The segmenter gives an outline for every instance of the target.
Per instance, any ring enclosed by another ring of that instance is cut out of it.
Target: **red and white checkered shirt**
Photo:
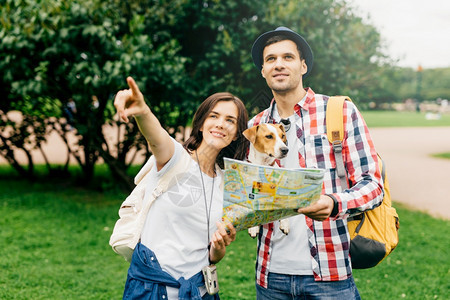
[[[294,126],[304,151],[299,152],[299,162],[301,167],[326,169],[322,193],[332,195],[338,202],[338,213],[324,221],[316,221],[306,217],[306,221],[313,272],[316,281],[333,281],[344,280],[351,276],[351,264],[349,256],[350,237],[347,228],[347,218],[366,210],[374,208],[381,204],[383,197],[383,185],[376,152],[366,124],[353,102],[345,101],[344,106],[344,124],[343,157],[350,189],[343,191],[338,177],[336,173],[336,162],[332,147],[327,138],[325,118],[328,96],[317,94],[307,87],[307,95],[294,108],[297,120]],[[272,250],[273,222],[262,226],[258,239],[256,274],[256,281],[261,286],[267,288],[267,280]],[[249,127],[262,123],[275,123],[273,116],[275,101],[272,100],[270,107],[257,115],[249,123]]]

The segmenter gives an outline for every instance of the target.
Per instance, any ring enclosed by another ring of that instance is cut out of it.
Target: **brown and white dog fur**
[[[284,128],[282,124],[260,124],[244,131],[243,134],[250,142],[248,161],[251,163],[262,165],[275,166],[275,159],[281,159],[287,156],[288,150],[286,143],[287,141]],[[280,220],[280,229],[286,236],[289,232],[289,223],[287,219]],[[255,238],[259,231],[259,225],[248,229],[249,236]]]

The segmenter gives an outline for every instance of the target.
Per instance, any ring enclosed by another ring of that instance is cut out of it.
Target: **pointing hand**
[[[137,116],[145,114],[150,112],[150,108],[146,104],[143,96],[138,86],[132,77],[128,77],[127,81],[129,89],[122,90],[117,93],[115,97],[114,104],[119,116],[119,118],[125,122],[129,121],[128,116]]]

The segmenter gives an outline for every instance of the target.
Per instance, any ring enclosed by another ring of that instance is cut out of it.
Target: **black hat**
[[[303,76],[305,77],[311,72],[313,64],[313,55],[312,51],[310,47],[304,38],[295,32],[290,29],[286,27],[279,27],[274,30],[264,33],[257,38],[253,45],[251,50],[253,61],[256,67],[261,70],[263,63],[263,51],[265,47],[266,41],[270,38],[277,35],[283,35],[287,37],[291,40],[296,43],[302,55],[305,60],[308,70]]]

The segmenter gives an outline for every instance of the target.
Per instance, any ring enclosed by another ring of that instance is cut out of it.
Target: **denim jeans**
[[[342,300],[361,299],[352,276],[346,280],[340,281],[315,281],[313,276],[293,275],[286,275],[274,273],[269,273],[268,278],[268,288],[266,289],[256,284],[256,292],[258,300],[295,299]]]
[[[136,299],[143,300],[154,300],[167,299],[167,293],[166,286],[179,288],[179,299],[188,300],[196,299],[200,300],[220,299],[218,294],[212,296],[206,293],[202,298],[197,287],[204,285],[203,275],[200,272],[186,280],[182,277],[177,280],[167,273],[162,270],[156,257],[152,250],[149,249],[140,243],[138,243],[133,253],[124,290],[123,299],[130,300]]]

